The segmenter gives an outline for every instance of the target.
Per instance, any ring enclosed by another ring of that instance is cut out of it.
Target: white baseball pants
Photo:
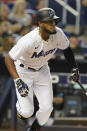
[[[18,113],[24,117],[27,118],[31,116],[32,116],[33,112],[34,112],[33,97],[33,92],[37,98],[37,99],[39,103],[39,109],[36,114],[36,117],[40,125],[44,125],[47,121],[52,111],[53,107],[52,103],[53,101],[53,95],[52,86],[51,77],[50,73],[49,68],[47,65],[43,66],[39,71],[33,71],[29,69],[21,67],[18,65],[16,65],[16,69],[21,79],[29,86],[29,91],[30,89],[28,96],[26,97],[21,97],[16,87],[17,99],[18,99],[16,105]]]

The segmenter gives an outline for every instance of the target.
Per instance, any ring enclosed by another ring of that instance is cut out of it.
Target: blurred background
[[[41,8],[45,7],[49,7],[54,9],[56,13],[56,15],[60,17],[57,26],[63,29],[64,32],[70,41],[70,46],[72,49],[74,53],[80,72],[80,80],[86,90],[87,88],[87,0],[0,0],[0,131],[25,131],[25,129],[20,129],[19,125],[17,121],[16,109],[15,104],[17,99],[16,98],[15,90],[13,80],[5,67],[4,58],[10,49],[15,45],[18,40],[18,39],[35,28],[36,28],[36,12]],[[54,56],[49,62],[52,78],[54,98],[53,101],[54,109],[49,119],[44,128],[45,131],[51,130],[54,131],[52,130],[58,131],[56,130],[64,131],[65,129],[74,131],[75,130],[86,131],[87,129],[87,96],[84,95],[81,89],[78,84],[72,83],[69,79],[70,71],[71,71],[69,66],[65,60],[62,51],[58,50]],[[34,119],[34,113],[32,117],[27,120],[27,124],[29,127],[32,123]],[[35,112],[37,111],[38,107],[38,103],[35,97]]]

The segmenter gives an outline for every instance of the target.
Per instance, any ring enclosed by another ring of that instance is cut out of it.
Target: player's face
[[[45,21],[43,24],[46,29],[52,32],[55,30],[55,20],[48,20],[50,21]]]
[[[40,26],[51,34],[54,34],[56,32],[55,29],[56,21],[54,20],[51,20],[47,21],[41,22]]]

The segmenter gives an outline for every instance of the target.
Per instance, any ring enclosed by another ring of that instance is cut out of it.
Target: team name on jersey
[[[33,57],[38,58],[41,56],[45,57],[46,56],[54,52],[55,52],[56,48],[52,49],[48,51],[44,52],[43,49],[38,55],[37,52],[34,52],[31,58],[35,58]]]

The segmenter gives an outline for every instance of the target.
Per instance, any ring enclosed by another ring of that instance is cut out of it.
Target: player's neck
[[[39,29],[39,33],[42,39],[46,41],[49,39],[49,34],[40,28]]]

